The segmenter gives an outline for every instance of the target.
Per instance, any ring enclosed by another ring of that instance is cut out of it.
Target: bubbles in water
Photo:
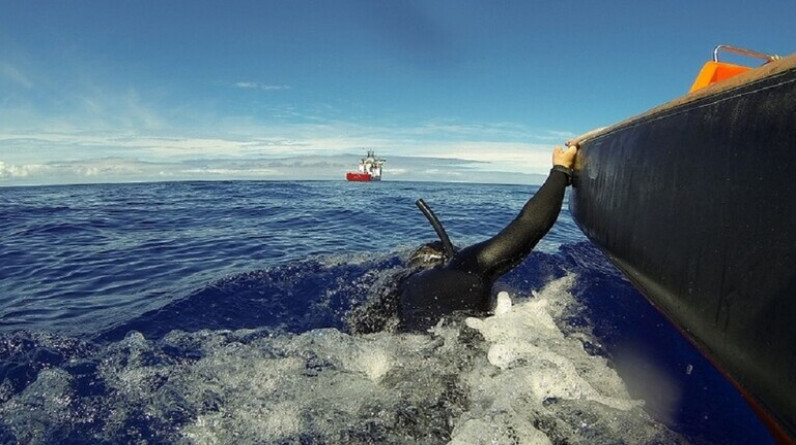
[[[587,354],[578,336],[567,336],[557,327],[555,317],[562,315],[573,302],[567,291],[575,277],[569,276],[552,282],[534,298],[515,305],[508,311],[504,309],[485,319],[467,318],[466,325],[479,332],[484,338],[490,367],[474,368],[465,376],[470,393],[468,410],[457,423],[453,433],[454,443],[652,443],[663,439],[667,443],[677,442],[676,436],[651,420],[642,409],[642,402],[629,397],[621,380],[603,358]]]
[[[265,330],[174,331],[155,341],[134,332],[101,348],[60,351],[64,363],[41,370],[32,382],[18,390],[10,390],[0,401],[0,433],[24,443],[94,442],[209,443],[472,444],[554,444],[677,443],[679,438],[649,418],[640,402],[629,397],[621,380],[603,358],[585,352],[580,333],[566,334],[556,326],[574,305],[567,291],[573,276],[553,281],[535,297],[512,304],[507,295],[500,296],[495,316],[463,322],[443,322],[426,335],[388,333],[350,335],[333,328],[311,330],[298,335]]]

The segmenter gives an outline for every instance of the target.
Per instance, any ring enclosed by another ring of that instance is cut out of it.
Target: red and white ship
[[[358,171],[350,171],[346,173],[346,181],[380,181],[382,173],[382,166],[387,160],[376,158],[373,150],[368,150],[366,157],[361,159],[359,164]]]

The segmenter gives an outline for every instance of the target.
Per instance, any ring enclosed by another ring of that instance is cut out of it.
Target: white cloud
[[[197,174],[202,175],[212,175],[224,177],[247,176],[280,176],[284,174],[274,169],[260,169],[262,168],[244,169],[216,168],[195,168],[193,169],[188,169],[178,170],[177,173],[193,175]]]
[[[10,165],[0,161],[0,179],[12,179],[25,178],[31,175],[41,172],[46,169],[44,166],[35,164],[31,165]]]
[[[210,129],[186,130],[157,130],[147,134],[142,130],[74,131],[68,126],[53,126],[57,130],[0,132],[0,150],[6,163],[0,169],[5,184],[12,178],[44,182],[68,182],[85,180],[110,181],[150,180],[165,177],[180,179],[235,177],[270,177],[335,178],[354,167],[367,148],[388,160],[385,172],[409,180],[483,180],[484,176],[504,173],[502,177],[525,182],[528,174],[545,174],[549,170],[552,145],[520,125],[500,124],[453,125],[425,124],[407,127],[384,125],[366,125],[343,121],[301,124],[261,125],[251,121],[225,121]],[[290,158],[291,164],[269,165],[269,161]],[[327,163],[308,161],[299,167],[299,159],[321,159]],[[539,132],[546,136],[555,132]],[[192,134],[202,131],[209,135]]]
[[[445,143],[426,146],[423,152],[423,156],[447,159],[454,159],[479,163],[486,169],[522,173],[542,173],[551,167],[552,145],[508,143],[489,141]]]
[[[254,89],[264,91],[278,91],[291,89],[290,85],[276,84],[263,84],[256,82],[241,81],[234,83],[236,87],[247,89]]]
[[[563,141],[570,139],[578,135],[570,131],[552,130],[548,130],[549,136],[547,137],[552,138]]]
[[[361,153],[324,156],[301,155],[277,158],[183,160],[179,161],[145,161],[121,158],[89,159],[78,161],[23,165],[0,162],[0,185],[123,182],[174,180],[240,179],[342,180],[346,171],[354,169]],[[385,177],[390,180],[446,181],[537,183],[543,178],[526,172],[507,172],[491,168],[491,164],[479,163],[462,159],[424,158],[393,155],[387,157],[391,168],[385,169]]]

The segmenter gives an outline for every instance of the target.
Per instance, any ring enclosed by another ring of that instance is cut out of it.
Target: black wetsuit
[[[417,272],[406,277],[400,285],[398,309],[402,329],[412,331],[428,329],[437,323],[441,317],[456,311],[462,311],[466,313],[481,314],[488,312],[490,307],[492,285],[501,276],[522,262],[538,242],[549,230],[555,222],[560,211],[569,177],[562,167],[555,167],[537,193],[526,203],[517,217],[496,236],[458,251],[446,264]]]

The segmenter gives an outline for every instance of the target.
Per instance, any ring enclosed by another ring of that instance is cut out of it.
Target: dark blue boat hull
[[[573,216],[585,234],[625,273],[637,288],[693,341],[736,384],[769,423],[781,440],[792,441],[796,435],[796,181],[793,176],[796,168],[796,58],[792,57],[766,67],[762,75],[753,73],[743,82],[692,95],[583,139],[575,171],[575,181],[570,203]]]

